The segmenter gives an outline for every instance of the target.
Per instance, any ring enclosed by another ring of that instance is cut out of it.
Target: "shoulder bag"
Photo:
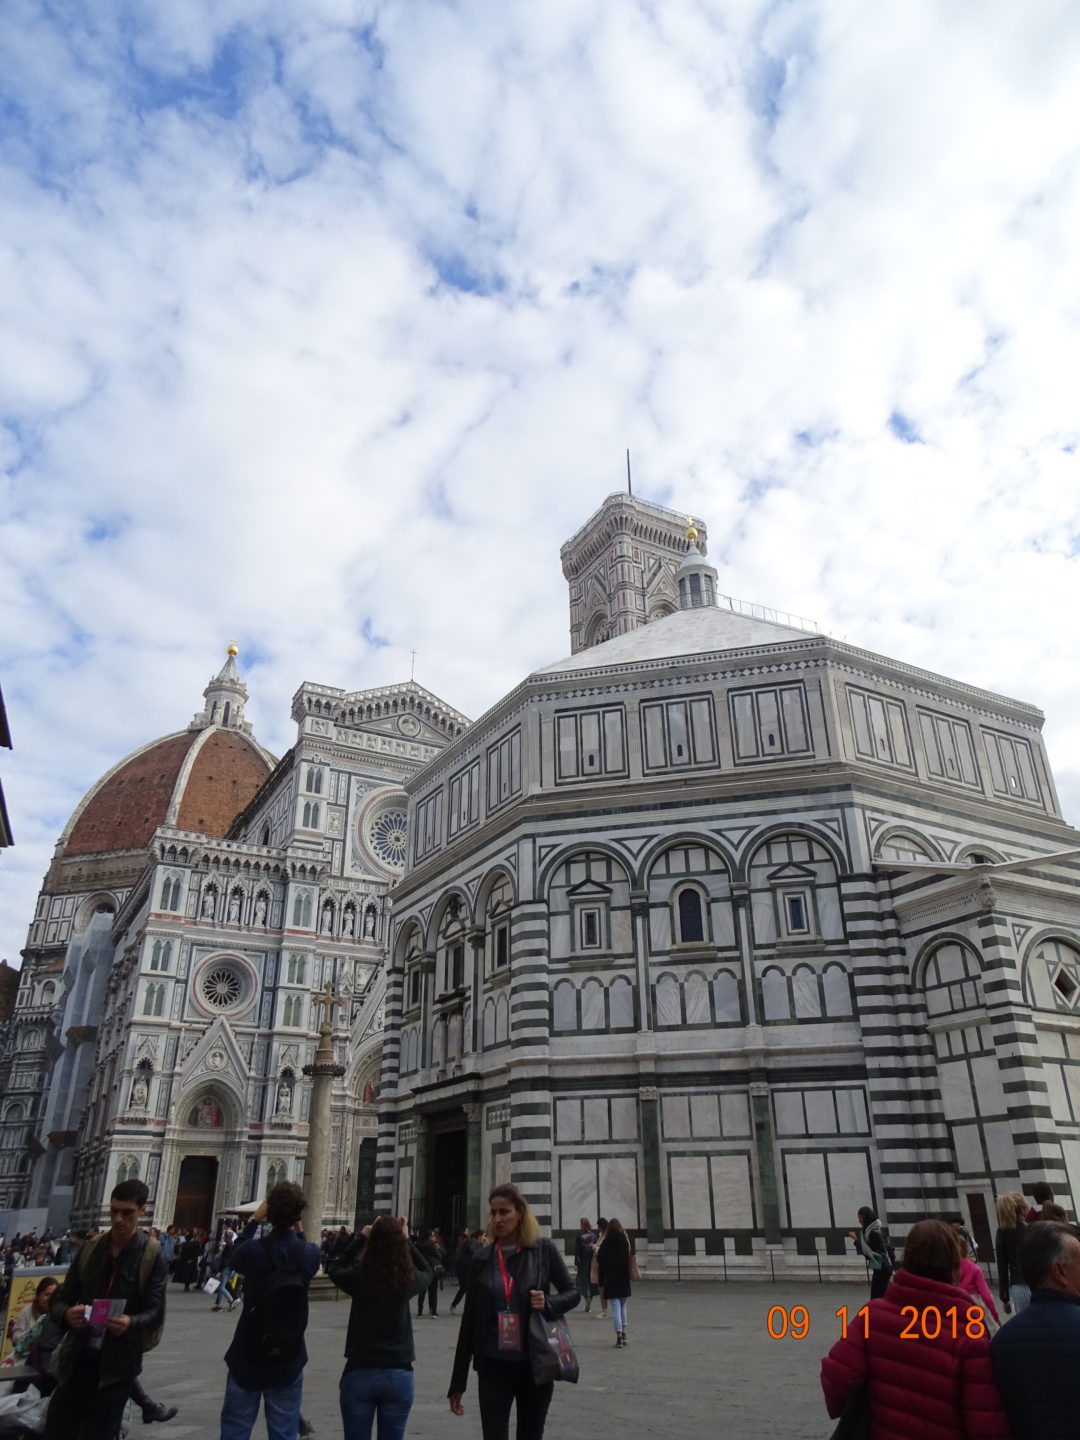
[[[578,1382],[580,1369],[567,1324],[562,1317],[555,1319],[547,1317],[541,1310],[529,1310],[528,1344],[531,1373],[534,1385],[545,1385],[554,1381]],[[550,1283],[550,1269],[546,1245],[551,1242],[540,1241],[540,1282],[537,1287],[547,1293]]]

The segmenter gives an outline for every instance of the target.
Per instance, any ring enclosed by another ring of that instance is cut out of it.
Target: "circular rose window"
[[[406,824],[406,811],[398,808],[383,809],[369,821],[367,838],[372,851],[385,864],[394,868],[402,868],[405,862],[407,833]]]
[[[203,974],[201,986],[203,999],[213,1008],[221,1010],[229,1009],[237,1003],[243,991],[243,983],[241,977],[231,966],[219,964],[211,967]]]

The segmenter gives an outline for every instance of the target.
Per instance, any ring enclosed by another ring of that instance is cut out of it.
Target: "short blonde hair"
[[[541,1238],[539,1225],[525,1198],[516,1186],[508,1183],[494,1187],[489,1194],[489,1204],[496,1198],[502,1198],[512,1204],[519,1214],[519,1232],[520,1244],[523,1248],[536,1246]],[[489,1221],[486,1232],[489,1241],[494,1242],[495,1237],[493,1224]]]
[[[1027,1211],[1027,1202],[1023,1194],[1016,1192],[1009,1192],[998,1197],[996,1204],[997,1215],[999,1224],[1004,1229],[1016,1229],[1024,1219]]]

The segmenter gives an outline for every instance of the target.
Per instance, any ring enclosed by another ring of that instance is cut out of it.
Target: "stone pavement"
[[[578,1386],[557,1385],[546,1433],[549,1440],[573,1440],[619,1433],[628,1440],[655,1436],[673,1440],[717,1440],[718,1435],[747,1440],[820,1440],[832,1431],[822,1403],[818,1378],[820,1359],[840,1332],[835,1310],[846,1304],[853,1314],[867,1297],[865,1286],[734,1282],[674,1282],[665,1280],[638,1284],[629,1306],[629,1349],[616,1352],[612,1326],[576,1309],[568,1317],[583,1371]],[[179,1416],[167,1425],[145,1428],[137,1412],[131,1435],[163,1440],[216,1436],[225,1376],[222,1360],[239,1312],[210,1314],[210,1300],[200,1293],[186,1294],[171,1286],[166,1330],[162,1345],[145,1359],[144,1382],[154,1398],[181,1406]],[[416,1399],[408,1427],[409,1439],[480,1440],[473,1374],[465,1397],[466,1417],[453,1418],[445,1400],[459,1320],[445,1314],[452,1292],[445,1292],[439,1319],[413,1319],[417,1346]],[[342,1436],[337,1394],[350,1301],[312,1303],[304,1407],[321,1440]],[[770,1340],[765,1327],[770,1306],[806,1306],[810,1331],[803,1339]],[[254,1436],[266,1437],[261,1418]]]

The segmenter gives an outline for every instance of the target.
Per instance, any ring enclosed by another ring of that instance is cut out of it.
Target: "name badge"
[[[498,1348],[502,1351],[521,1351],[521,1316],[516,1312],[504,1312],[498,1314]]]

